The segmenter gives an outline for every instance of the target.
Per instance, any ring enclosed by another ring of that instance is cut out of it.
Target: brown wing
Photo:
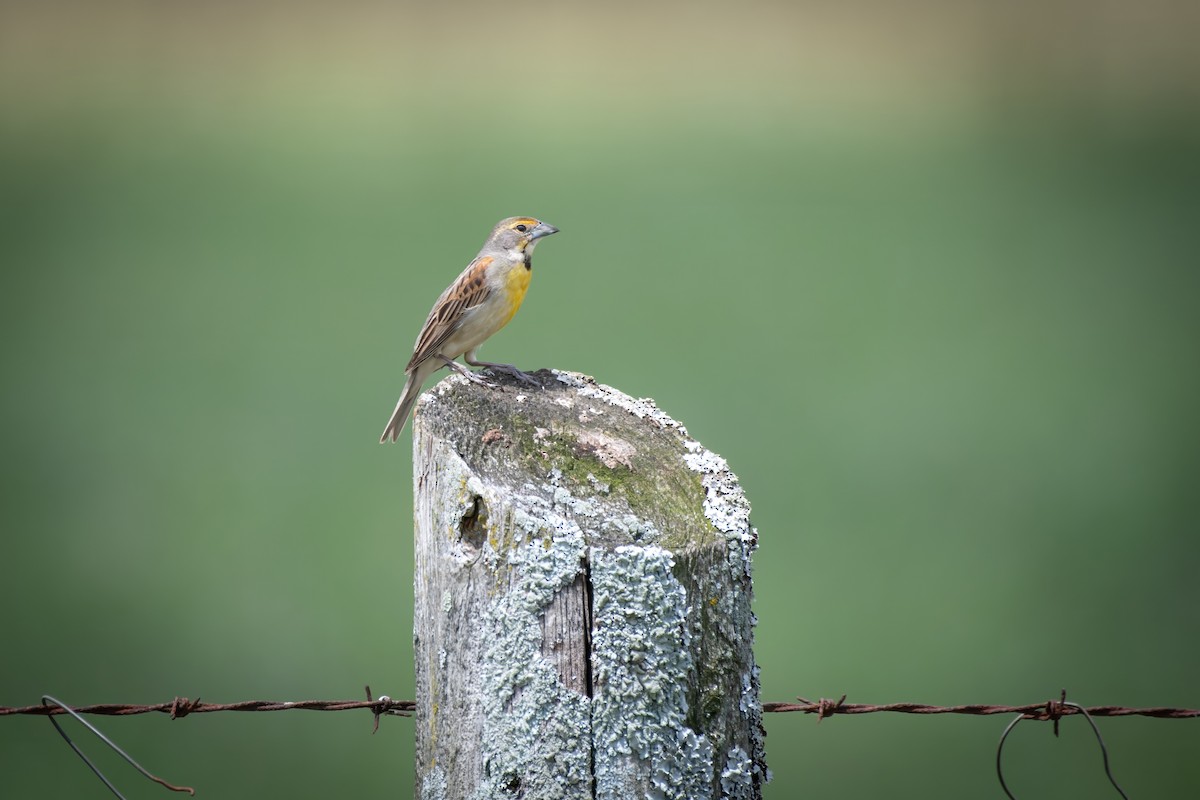
[[[409,372],[422,362],[434,355],[445,342],[461,325],[466,310],[480,303],[490,294],[485,282],[485,271],[494,259],[487,255],[475,259],[443,294],[439,297],[429,315],[416,342],[413,355],[405,371]]]

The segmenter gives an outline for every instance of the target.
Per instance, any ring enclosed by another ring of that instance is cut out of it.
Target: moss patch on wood
[[[678,425],[662,426],[604,401],[603,396],[585,396],[576,385],[559,380],[560,373],[544,370],[534,374],[541,386],[527,386],[505,376],[496,376],[497,388],[481,387],[453,375],[439,384],[422,400],[422,412],[428,422],[438,426],[457,426],[485,432],[474,441],[458,441],[461,456],[477,475],[521,489],[532,475],[541,475],[550,496],[579,503],[602,494],[609,509],[614,499],[626,505],[632,520],[589,533],[603,537],[609,547],[626,543],[657,544],[673,551],[714,545],[721,536],[704,513],[705,490],[699,474],[687,464],[686,430]],[[604,414],[604,438],[598,438],[590,421]],[[570,376],[581,383],[584,376]]]

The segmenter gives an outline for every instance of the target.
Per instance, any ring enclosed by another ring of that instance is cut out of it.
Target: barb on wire
[[[374,721],[372,732],[373,736],[378,730],[380,717],[386,714],[391,714],[405,716],[411,716],[411,711],[393,710],[393,702],[389,696],[385,695],[381,695],[377,701],[373,699],[371,690],[368,684],[365,689],[368,702],[374,703],[371,707],[373,711]]]
[[[71,715],[146,778],[176,792],[184,792],[194,796],[195,792],[193,788],[176,786],[154,775],[144,768],[121,748],[73,709],[54,697],[47,695],[42,695],[42,706],[48,709],[53,707]],[[53,714],[49,714],[48,718],[57,731],[72,749],[116,797],[126,800],[124,797],[99,769],[75,743],[55,719]]]
[[[1054,736],[1058,736],[1058,722],[1061,717],[1073,713],[1081,713],[1090,725],[1100,747],[1106,776],[1112,785],[1124,800],[1128,800],[1128,797],[1115,779],[1111,771],[1107,748],[1096,724],[1088,710],[1078,704],[1066,700],[1066,690],[1063,689],[1059,701],[1050,700],[1045,707],[1046,718],[1054,721]],[[996,763],[997,775],[1002,788],[1009,800],[1017,800],[1008,787],[1004,777],[1001,760],[1004,746],[1007,738],[1011,732],[1023,719],[1035,719],[1023,713],[1017,715],[1006,727],[999,741],[996,754]]]

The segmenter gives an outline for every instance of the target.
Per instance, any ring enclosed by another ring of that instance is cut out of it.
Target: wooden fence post
[[[416,734],[417,792],[422,800],[473,798],[760,799],[766,775],[757,667],[754,661],[750,556],[757,543],[745,495],[723,460],[688,437],[685,429],[646,400],[635,400],[584,375],[542,370],[539,388],[500,377],[500,388],[487,388],[453,375],[428,392],[418,405],[414,421]]]

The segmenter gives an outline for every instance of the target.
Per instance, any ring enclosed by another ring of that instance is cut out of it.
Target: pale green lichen
[[[729,751],[725,767],[721,773],[722,798],[726,800],[751,800],[755,799],[754,780],[756,768],[754,763],[746,752],[739,747],[735,746]]]
[[[625,767],[630,761],[651,765],[649,797],[659,800],[698,800],[711,797],[713,764],[711,743],[687,726],[688,706],[685,688],[692,666],[688,640],[688,595],[671,573],[674,563],[671,553],[658,547],[622,546],[610,551],[593,548],[590,552],[595,617],[593,647],[594,689],[592,723],[596,760],[596,797],[608,800],[638,796],[638,771]]]
[[[439,767],[434,767],[426,773],[422,779],[419,796],[420,800],[446,800],[446,777],[444,771]]]
[[[512,795],[553,799],[583,796],[591,784],[588,699],[564,687],[554,667],[540,655],[541,639],[540,615],[558,591],[571,584],[579,571],[584,553],[584,536],[577,526],[563,519],[551,533],[551,547],[546,547],[544,537],[531,535],[527,541],[503,555],[518,576],[516,585],[495,597],[483,611],[482,626],[489,634],[479,672],[479,691],[484,727],[480,750],[487,770],[473,797],[478,800]],[[527,511],[514,511],[514,519],[533,520]]]

